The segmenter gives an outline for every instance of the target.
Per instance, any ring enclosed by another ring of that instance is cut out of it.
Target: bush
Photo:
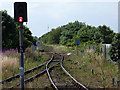
[[[110,52],[109,51],[110,56],[113,61],[118,61],[120,58],[120,33],[118,34],[116,34],[111,45]]]

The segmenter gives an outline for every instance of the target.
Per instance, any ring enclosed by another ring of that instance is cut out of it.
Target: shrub
[[[111,45],[110,52],[109,51],[110,56],[113,61],[118,61],[120,58],[120,33],[118,34],[116,34]]]

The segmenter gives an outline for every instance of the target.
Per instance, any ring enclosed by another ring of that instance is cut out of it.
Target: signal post
[[[23,51],[23,35],[22,31],[23,27],[23,22],[27,22],[27,3],[25,2],[15,2],[14,5],[14,19],[17,23],[18,21],[20,26],[19,31],[19,43],[20,49],[19,47],[20,51],[20,66],[19,70],[20,76],[20,80],[21,90],[24,90],[24,64]]]

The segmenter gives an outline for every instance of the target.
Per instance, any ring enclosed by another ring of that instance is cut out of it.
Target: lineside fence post
[[[78,44],[77,46],[77,57],[78,55]]]
[[[106,43],[104,46],[104,56],[106,60],[107,58],[106,47]]]

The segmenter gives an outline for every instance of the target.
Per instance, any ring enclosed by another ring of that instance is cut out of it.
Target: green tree
[[[39,40],[40,40],[37,36],[33,36],[33,42],[31,42],[35,45],[37,44],[35,43]]]
[[[23,27],[23,45],[26,49],[28,46],[31,46],[33,42],[33,37],[31,31],[29,30],[30,29],[24,26]]]
[[[54,29],[53,28],[49,38],[47,39],[49,39],[49,43],[52,44],[59,44],[61,33],[61,28],[57,27],[59,28]]]
[[[3,50],[6,49],[14,49],[19,47],[19,27],[18,23],[15,23],[13,18],[9,15],[8,14],[6,10],[2,11],[2,46]],[[24,35],[23,41],[24,39],[23,45],[24,49],[28,47],[30,44],[31,46],[31,44],[33,40],[32,34],[30,30],[28,29],[30,28],[28,28],[23,25],[23,37]]]
[[[120,33],[119,33],[117,34],[116,34],[111,45],[110,53],[109,53],[112,60],[114,61],[118,61],[119,60],[120,62]]]
[[[89,42],[92,43],[100,43],[102,42],[107,43],[111,43],[112,41],[113,36],[114,38],[114,33],[110,28],[105,25],[96,27],[88,25],[87,26],[84,22],[74,21],[76,22],[71,22],[67,24],[62,26],[55,29],[53,29],[49,32],[45,34],[41,37],[41,39],[44,43],[55,44],[59,44],[71,46],[69,45],[72,45],[72,47],[75,40],[75,38],[76,38],[82,42],[83,43]]]
[[[99,27],[97,28],[100,32],[101,33],[101,37],[103,40],[103,42],[108,44],[112,43],[112,37],[114,37],[114,34],[112,30],[110,30],[110,28],[105,25],[101,26],[97,26]]]
[[[18,45],[19,41],[17,38],[18,38],[19,32],[18,34],[18,29],[16,29],[16,24],[14,23],[14,19],[12,18],[8,15],[6,10],[4,11],[2,11],[2,48],[5,49],[16,48],[16,45]]]

